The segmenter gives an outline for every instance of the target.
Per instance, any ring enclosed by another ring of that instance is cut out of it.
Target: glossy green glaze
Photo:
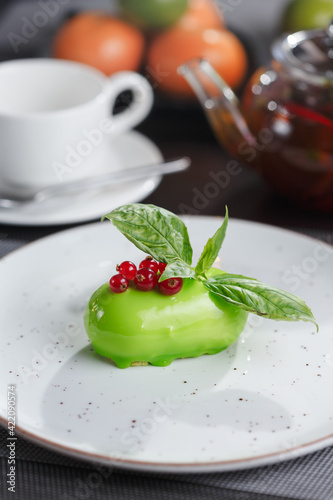
[[[160,293],[157,288],[148,292],[142,292],[131,286],[123,293],[117,294],[110,291],[108,283],[103,284],[91,297],[85,312],[84,321],[87,333],[97,353],[110,358],[121,368],[129,367],[133,362],[145,361],[157,366],[167,366],[176,358],[195,357],[205,354],[216,354],[234,342],[243,330],[248,314],[241,309],[208,292],[201,282],[186,278],[181,292],[172,296],[166,296]],[[216,270],[211,270],[208,274],[215,274]]]

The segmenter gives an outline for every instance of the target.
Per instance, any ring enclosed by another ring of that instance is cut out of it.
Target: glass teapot
[[[327,30],[302,31],[284,36],[274,42],[272,49],[273,58],[270,67],[258,69],[247,85],[241,102],[223,80],[206,60],[199,59],[191,60],[180,67],[179,71],[188,82],[196,94],[218,139],[231,156],[238,158],[242,162],[252,165],[276,190],[306,208],[333,211],[333,22]]]

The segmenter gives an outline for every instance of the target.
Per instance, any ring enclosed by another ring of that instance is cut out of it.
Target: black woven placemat
[[[57,499],[130,499],[147,500],[154,499],[167,500],[175,498],[181,500],[185,499],[266,500],[333,500],[333,446],[306,456],[268,466],[233,472],[202,474],[176,474],[146,473],[110,468],[73,459],[38,446],[18,437],[16,445],[16,485],[15,494],[8,490],[8,450],[6,446],[7,430],[0,429],[1,484],[0,499],[15,498],[20,500]],[[48,234],[54,233],[55,229],[26,229],[0,233],[0,257],[25,244]],[[292,228],[328,243],[333,243],[333,235],[330,231],[302,230]]]
[[[7,492],[4,483],[0,489],[1,499],[14,498],[21,500],[50,500],[67,499],[131,500],[241,500],[292,500],[296,497],[271,495],[267,493],[257,493],[239,488],[235,485],[231,487],[224,487],[219,484],[218,477],[214,480],[216,475],[209,476],[209,484],[201,483],[201,476],[173,476],[165,475],[156,476],[152,474],[128,473],[121,471],[98,470],[94,469],[88,470],[61,467],[38,463],[19,461],[18,467],[20,480],[14,495]],[[279,485],[276,490],[280,490]]]
[[[16,480],[16,498],[27,500],[60,498],[137,499],[199,499],[203,498],[243,500],[247,499],[260,500],[292,499],[296,500],[333,500],[333,447],[329,447],[317,452],[295,459],[267,466],[232,472],[201,474],[179,474],[147,473],[124,470],[76,460],[47,450],[18,437],[16,444],[17,475]],[[8,450],[6,446],[7,431],[0,428],[0,454],[2,462],[2,484],[1,499],[11,498],[7,488],[8,458]]]

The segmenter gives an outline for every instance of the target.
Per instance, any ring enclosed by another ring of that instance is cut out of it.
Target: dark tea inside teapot
[[[275,190],[307,208],[333,211],[333,25],[326,30],[304,31],[282,37],[273,44],[272,51],[273,57],[270,67],[258,69],[247,85],[241,102],[206,60],[192,60],[181,67],[180,71],[195,91],[218,138],[229,153],[243,162],[251,165],[260,172]]]

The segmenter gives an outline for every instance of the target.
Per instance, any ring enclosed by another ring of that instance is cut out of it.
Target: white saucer
[[[156,189],[161,180],[162,176],[154,176],[146,179],[120,184],[115,188],[109,187],[105,189],[89,193],[67,196],[59,196],[46,203],[8,209],[0,208],[0,223],[16,225],[31,225],[35,226],[67,224],[89,221],[97,219],[114,208],[123,204],[137,202],[143,199]],[[164,160],[161,152],[153,142],[138,132],[133,131],[120,135],[110,141],[110,154],[112,149],[112,158],[117,158],[119,162],[119,169],[141,166]]]

